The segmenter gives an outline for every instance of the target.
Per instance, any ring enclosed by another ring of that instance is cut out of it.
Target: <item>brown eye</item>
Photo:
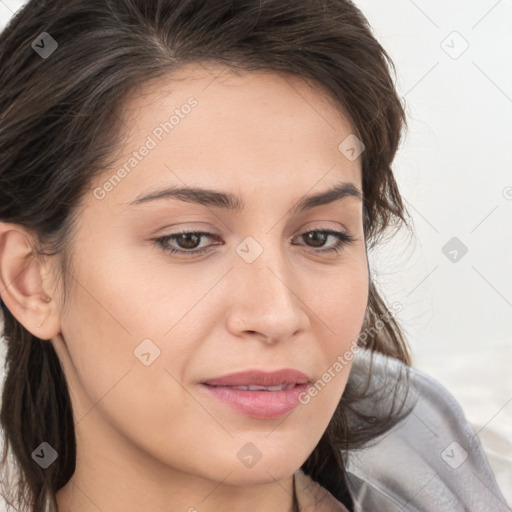
[[[302,234],[300,237],[304,238],[309,246],[316,248],[314,252],[332,252],[330,251],[340,252],[342,248],[354,240],[353,236],[346,232],[331,230],[313,230]],[[334,237],[336,241],[333,246],[326,249],[322,249],[329,237]]]
[[[196,232],[180,231],[182,232],[170,234],[153,240],[166,252],[189,256],[200,254],[210,249],[211,245],[197,249],[203,238],[213,238],[215,234],[207,232]],[[174,241],[174,246],[169,243]]]

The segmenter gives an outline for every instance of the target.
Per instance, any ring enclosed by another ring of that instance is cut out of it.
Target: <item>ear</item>
[[[3,301],[14,317],[30,332],[38,338],[48,340],[60,333],[60,318],[56,303],[52,298],[49,283],[48,269],[43,259],[39,258],[32,250],[34,246],[32,235],[22,226],[10,223],[0,222],[0,294]]]

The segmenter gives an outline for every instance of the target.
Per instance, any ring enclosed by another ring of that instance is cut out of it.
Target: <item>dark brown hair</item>
[[[406,214],[391,168],[406,120],[390,71],[395,69],[389,56],[376,40],[365,17],[350,0],[32,0],[17,12],[0,35],[0,221],[20,224],[35,235],[34,257],[58,255],[65,292],[71,260],[71,240],[80,200],[90,189],[90,182],[111,164],[123,135],[122,107],[131,92],[192,62],[211,62],[243,70],[264,69],[314,80],[350,120],[357,136],[365,144],[362,160],[364,226],[367,249],[371,249],[391,228],[407,225]],[[27,331],[2,303],[6,351],[6,373],[0,418],[5,438],[2,466],[7,475],[7,456],[9,448],[19,469],[15,499],[18,507],[35,512],[45,510],[46,503],[56,512],[55,493],[70,480],[75,470],[75,436],[71,402],[63,370],[50,341],[37,338]],[[303,466],[303,470],[341,500],[340,473],[344,475],[343,453],[383,434],[399,421],[400,415],[394,413],[354,428],[346,416],[365,393],[348,385],[342,400],[318,445]],[[410,355],[398,324],[371,281],[369,300],[363,329],[371,334],[359,344],[410,365]],[[32,451],[45,440],[59,453],[58,461],[44,471],[31,457]],[[59,46],[45,59],[31,45],[46,31]],[[13,498],[6,487],[3,494],[8,501]]]

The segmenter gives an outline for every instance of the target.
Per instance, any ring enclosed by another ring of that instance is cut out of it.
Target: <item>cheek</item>
[[[362,326],[367,306],[368,299],[369,277],[365,253],[359,253],[333,269],[330,275],[323,276],[319,281],[321,284],[314,287],[315,293],[310,299],[314,302],[315,310],[323,321],[329,334],[328,339],[332,341],[330,349],[340,349],[357,337]]]
[[[351,367],[354,354],[365,316],[368,300],[368,271],[365,259],[355,258],[344,266],[336,269],[336,273],[329,279],[325,279],[323,291],[315,294],[313,307],[320,318],[321,330],[322,334],[317,337],[322,359],[322,366],[323,372],[319,377],[319,381],[316,387],[318,393],[312,392],[318,402],[319,408],[325,412],[326,416],[332,415],[344,391]]]
[[[123,285],[112,273],[107,284],[105,275],[97,273],[95,278],[88,281],[87,292],[80,287],[75,293],[63,322],[62,333],[68,352],[65,356],[66,375],[73,399],[73,410],[77,423],[76,433],[89,441],[88,434],[101,426],[104,430],[101,436],[108,450],[115,451],[114,446],[121,450],[116,432],[120,432],[156,458],[160,456],[161,446],[168,445],[181,456],[178,445],[169,437],[172,432],[179,432],[186,446],[192,445],[198,432],[197,426],[205,423],[205,413],[181,386],[188,356],[194,348],[180,330],[179,343],[170,333],[165,342],[155,333],[161,329],[154,325],[165,308],[156,309],[149,304],[140,301],[140,296],[127,294]],[[173,315],[164,313],[160,328],[167,330],[178,320],[173,320]],[[129,286],[142,284],[135,279]]]

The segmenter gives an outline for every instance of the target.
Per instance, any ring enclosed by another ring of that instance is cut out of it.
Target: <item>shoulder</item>
[[[350,491],[360,510],[394,511],[403,509],[412,512],[426,511],[449,512],[501,512],[510,511],[498,487],[477,435],[466,419],[462,408],[449,391],[433,378],[392,358],[375,353],[372,359],[367,351],[359,350],[355,359],[350,378],[353,386],[362,385],[365,375],[370,374],[370,388],[382,391],[359,403],[360,410],[380,415],[392,406],[388,395],[398,388],[397,381],[405,382],[407,389],[406,400],[409,414],[389,431],[360,449],[350,451],[347,455],[347,475]]]

